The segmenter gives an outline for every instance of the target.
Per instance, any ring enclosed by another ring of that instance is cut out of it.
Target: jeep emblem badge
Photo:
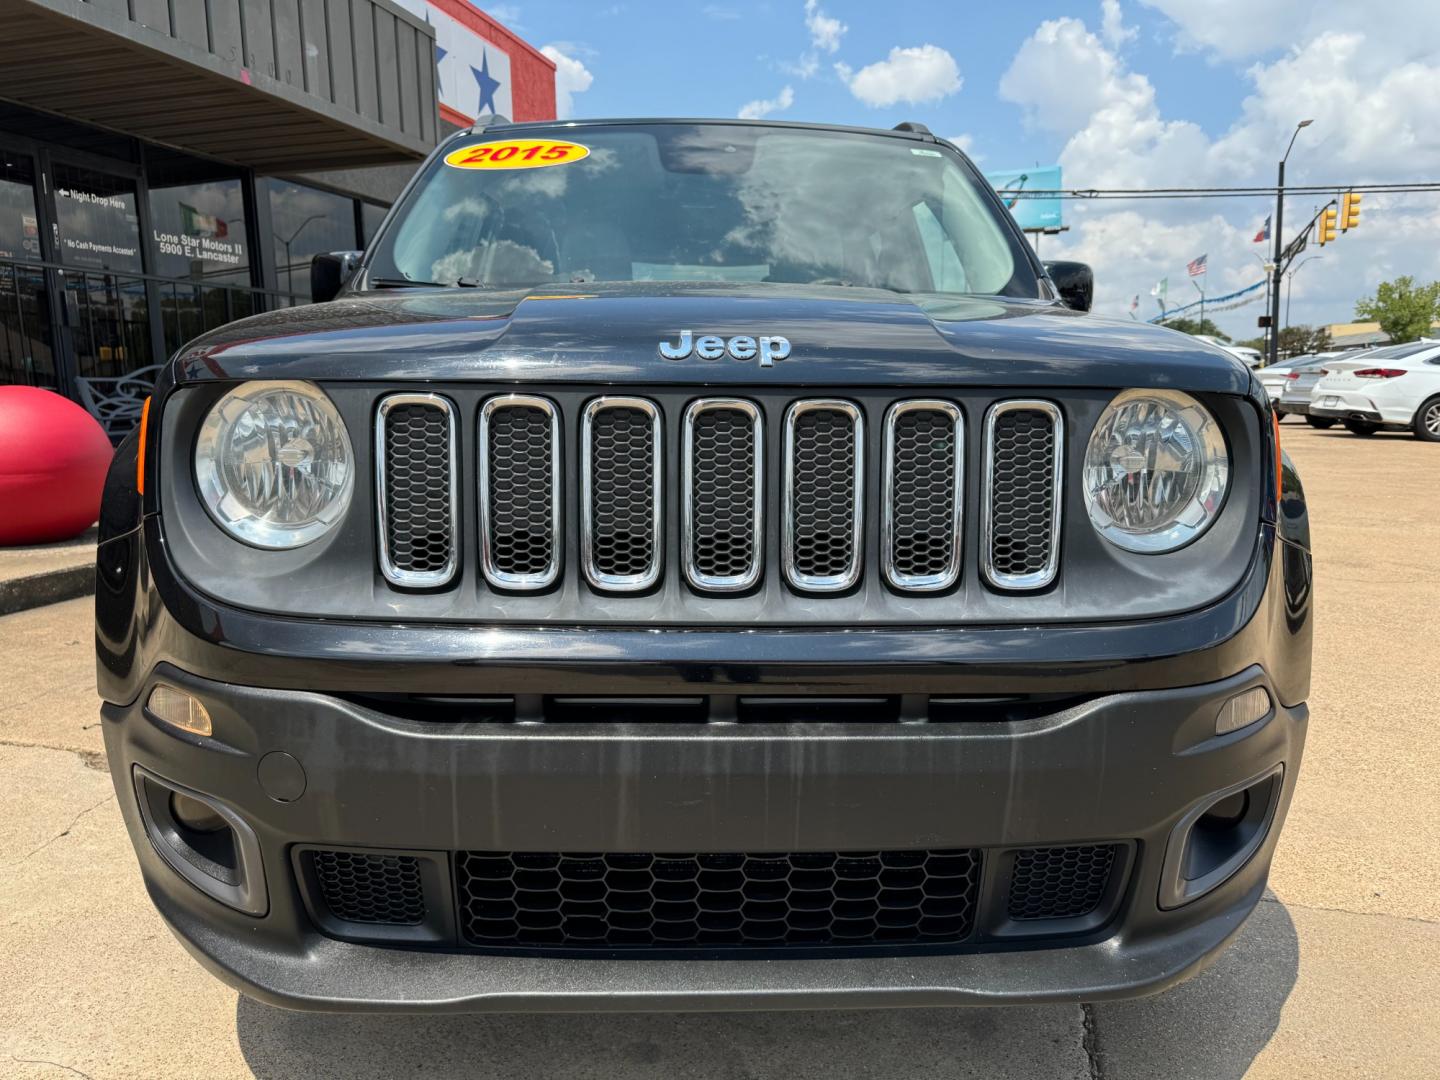
[[[787,338],[780,336],[762,336],[758,338],[743,335],[726,338],[715,335],[694,336],[691,330],[681,330],[678,335],[678,341],[674,343],[662,340],[658,346],[660,355],[669,360],[682,360],[693,354],[703,361],[719,360],[727,355],[734,360],[747,361],[758,357],[760,366],[767,368],[790,355],[791,345]]]

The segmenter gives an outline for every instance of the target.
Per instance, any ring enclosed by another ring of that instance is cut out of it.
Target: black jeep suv
[[[1237,359],[1169,330],[1089,315],[1089,270],[1038,261],[995,194],[960,151],[914,124],[884,132],[772,122],[593,121],[477,128],[449,138],[421,168],[367,252],[320,256],[312,270],[318,304],[256,316],[205,335],[174,356],[108,480],[98,561],[97,666],[110,767],[149,893],[182,942],[217,976],[263,1001],[316,1009],[704,1009],[1098,1000],[1161,990],[1198,969],[1236,933],[1260,897],[1301,758],[1310,675],[1311,571],[1305,503],[1260,385]]]

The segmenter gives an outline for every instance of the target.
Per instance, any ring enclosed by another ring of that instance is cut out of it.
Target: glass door
[[[73,373],[83,378],[120,376],[155,363],[149,294],[145,278],[138,176],[52,157],[48,163],[50,203],[53,215],[53,251],[63,289],[64,337],[74,360]]]

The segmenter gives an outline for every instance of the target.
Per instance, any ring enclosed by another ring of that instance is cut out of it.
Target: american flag
[[[1189,275],[1193,277],[1204,275],[1207,271],[1207,263],[1208,255],[1202,255],[1187,264],[1187,270]]]

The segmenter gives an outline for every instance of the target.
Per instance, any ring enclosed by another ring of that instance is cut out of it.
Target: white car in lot
[[[1260,368],[1263,363],[1263,356],[1258,350],[1245,346],[1231,344],[1211,335],[1193,335],[1199,340],[1204,341],[1238,358],[1252,370]]]
[[[1340,351],[1326,352],[1300,355],[1279,361],[1277,364],[1262,368],[1256,374],[1272,402],[1278,403],[1291,381],[1290,377],[1293,372],[1301,369],[1310,370],[1314,363],[1343,355]]]
[[[1353,434],[1368,435],[1382,429],[1410,429],[1422,440],[1440,442],[1440,341],[1423,341],[1382,348],[1357,356],[1340,358],[1330,363],[1312,391],[1309,416],[1338,419]]]

